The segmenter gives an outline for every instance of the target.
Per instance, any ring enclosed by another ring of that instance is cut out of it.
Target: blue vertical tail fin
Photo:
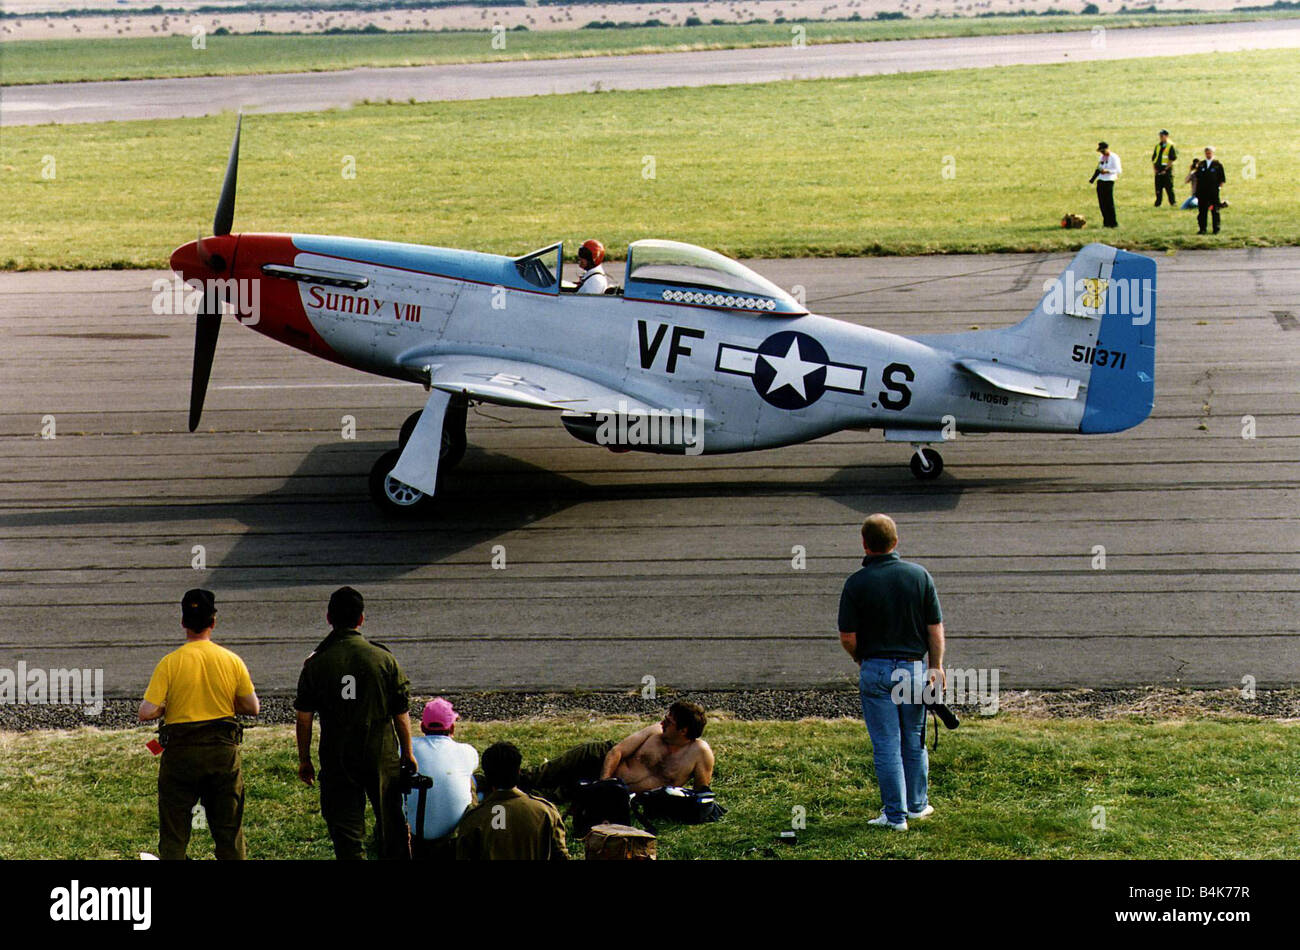
[[[1105,305],[1095,345],[1082,361],[1090,364],[1085,407],[1079,429],[1081,433],[1117,432],[1137,425],[1148,417],[1154,405],[1155,369],[1156,263],[1150,258],[1117,249],[1105,283]]]

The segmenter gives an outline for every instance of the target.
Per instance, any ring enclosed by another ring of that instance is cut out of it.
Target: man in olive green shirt
[[[331,595],[327,617],[333,631],[304,662],[295,699],[300,779],[310,786],[316,777],[310,754],[314,716],[321,716],[320,762],[321,810],[339,860],[364,859],[365,803],[369,798],[375,817],[375,842],[380,857],[387,859],[410,859],[409,833],[402,805],[400,771],[405,764],[414,772],[409,716],[409,681],[386,646],[364,639],[358,631],[365,619],[362,594],[347,586]]]
[[[568,860],[563,820],[555,806],[544,799],[521,791],[517,786],[520,775],[521,753],[512,743],[498,742],[483,752],[482,765],[486,784],[490,789],[480,804],[464,814],[454,833],[457,860]]]

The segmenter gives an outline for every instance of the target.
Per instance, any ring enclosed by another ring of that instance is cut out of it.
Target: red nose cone
[[[172,252],[170,259],[171,269],[183,278],[193,277],[200,278],[207,275],[200,274],[200,267],[198,253],[198,241],[192,241],[179,247]]]
[[[224,277],[232,272],[234,255],[237,239],[233,234],[205,238],[182,245],[173,251],[170,260],[171,269],[187,280],[192,279],[204,280]]]

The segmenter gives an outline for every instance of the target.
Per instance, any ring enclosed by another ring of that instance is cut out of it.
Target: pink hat
[[[448,731],[460,715],[455,711],[450,701],[440,697],[428,702],[424,708],[421,721],[423,726],[427,728],[433,726],[443,731]]]

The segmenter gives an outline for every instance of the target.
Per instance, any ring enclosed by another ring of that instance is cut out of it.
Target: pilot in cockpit
[[[583,243],[578,251],[578,261],[580,273],[576,292],[582,294],[603,294],[611,283],[602,266],[605,255],[604,247],[599,241],[592,239]]]

